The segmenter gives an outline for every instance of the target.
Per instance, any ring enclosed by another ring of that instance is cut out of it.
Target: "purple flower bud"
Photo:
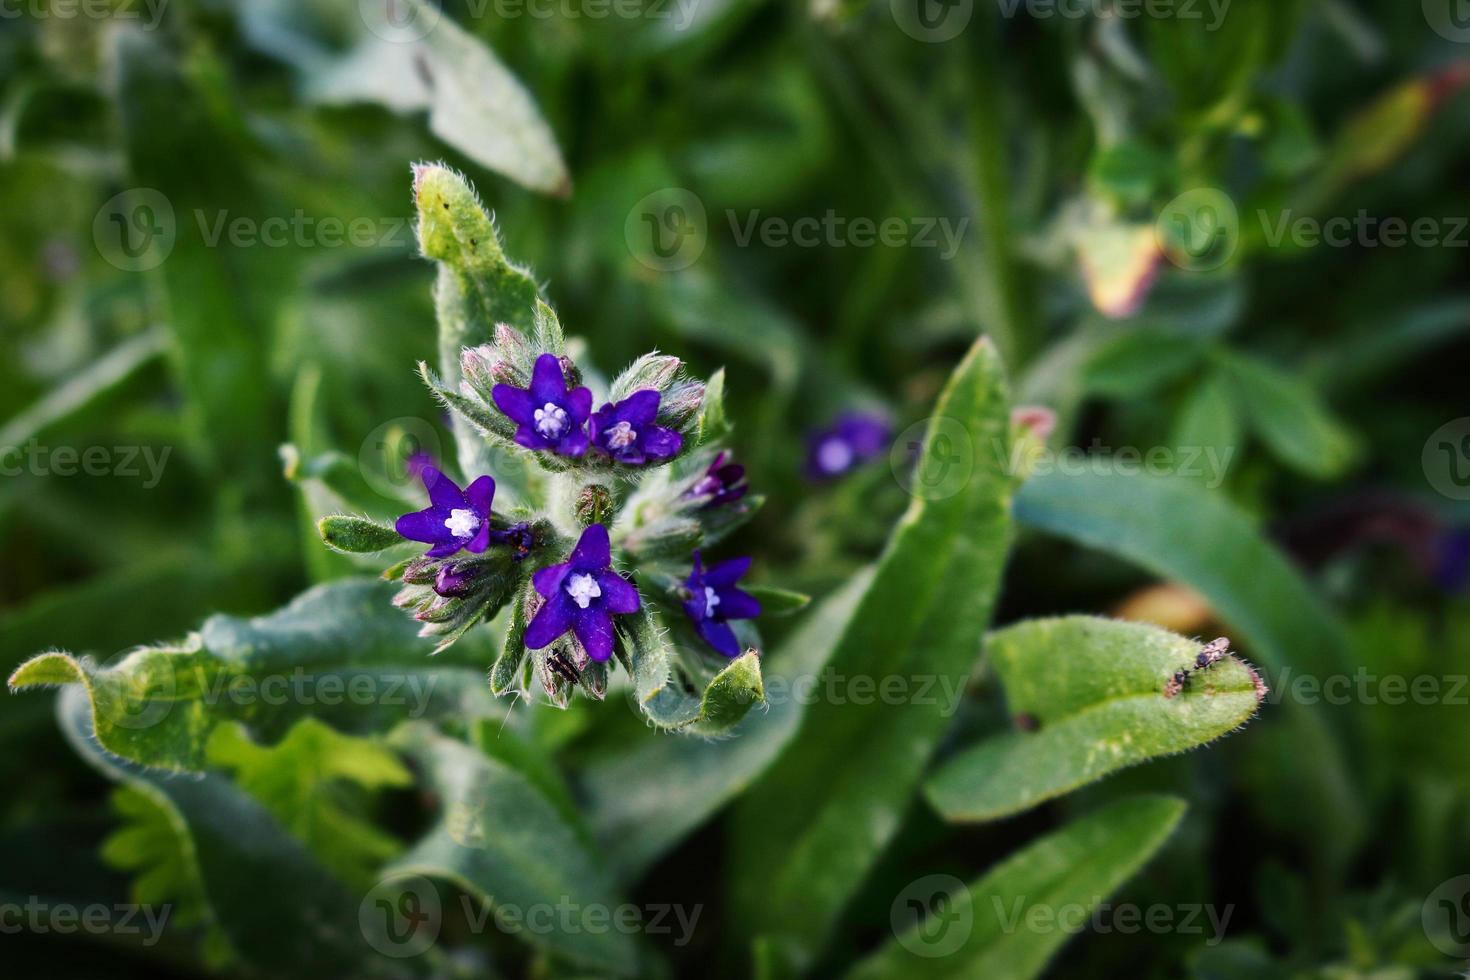
[[[744,497],[748,490],[743,466],[728,461],[728,452],[720,451],[706,471],[683,495],[687,499],[707,498],[702,506],[706,509],[711,509],[734,502]]]
[[[456,566],[445,564],[438,572],[433,587],[435,592],[442,597],[463,597],[471,591],[472,582],[478,571],[472,566]]]

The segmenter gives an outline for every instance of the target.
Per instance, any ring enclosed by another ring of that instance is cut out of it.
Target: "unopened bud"
[[[606,524],[612,516],[612,497],[607,487],[599,484],[591,484],[582,488],[578,495],[576,507],[577,518],[582,527],[588,527],[594,524]]]

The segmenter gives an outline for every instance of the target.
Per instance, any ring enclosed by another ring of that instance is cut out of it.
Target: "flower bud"
[[[590,484],[582,488],[578,495],[576,506],[577,519],[582,527],[588,527],[594,524],[606,524],[611,522],[612,512],[612,497],[607,487],[599,484]]]

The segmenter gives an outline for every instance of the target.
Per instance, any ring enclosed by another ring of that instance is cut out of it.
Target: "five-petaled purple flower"
[[[432,505],[427,509],[401,516],[395,526],[398,533],[405,538],[435,545],[426,554],[432,558],[446,557],[463,549],[476,553],[485,551],[491,539],[490,513],[496,484],[489,475],[479,477],[463,491],[449,478],[433,466],[424,465],[420,473]]]
[[[586,528],[566,562],[540,569],[533,575],[533,586],[546,601],[526,628],[524,642],[529,649],[542,649],[571,630],[593,660],[607,661],[613,650],[613,616],[637,612],[641,601],[635,587],[611,569],[611,555],[608,531],[603,524],[593,524]]]
[[[814,434],[809,438],[806,470],[809,477],[815,480],[828,480],[844,475],[862,463],[884,453],[892,436],[892,429],[887,419],[873,413],[849,412],[840,416],[831,426]]]
[[[721,450],[704,473],[683,495],[687,498],[708,498],[702,506],[709,509],[735,502],[745,496],[749,487],[744,481],[745,470],[742,465],[727,461],[729,454]]]
[[[587,387],[568,390],[560,361],[554,354],[544,353],[535,362],[529,388],[524,389],[497,383],[490,394],[499,410],[519,425],[514,440],[521,446],[535,450],[549,450],[561,455],[576,457],[584,454],[588,445],[588,437],[584,427],[591,413],[592,395]]]
[[[734,658],[740,654],[740,643],[726,620],[755,618],[761,614],[761,605],[757,599],[736,587],[736,582],[750,569],[751,557],[735,558],[716,563],[704,571],[699,550],[693,556],[693,569],[685,584],[691,597],[683,603],[685,610],[703,639],[724,656]]]
[[[661,400],[660,392],[650,389],[638,390],[617,404],[607,403],[591,417],[591,441],[595,449],[626,465],[642,465],[651,460],[661,460],[677,455],[684,441],[678,432],[654,424]]]

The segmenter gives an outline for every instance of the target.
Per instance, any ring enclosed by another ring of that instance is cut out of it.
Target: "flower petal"
[[[545,353],[539,356],[534,366],[529,390],[529,394],[533,402],[533,408],[542,406],[548,402],[560,405],[566,400],[567,388],[560,361],[554,354]]]
[[[762,610],[759,600],[740,589],[730,588],[716,591],[718,598],[717,615],[723,620],[748,619],[758,617]]]
[[[465,507],[465,498],[458,485],[434,466],[425,466],[421,474],[424,485],[428,492],[433,506],[443,508],[452,509]]]
[[[611,614],[627,614],[635,612],[640,608],[640,599],[637,588],[616,572],[609,569],[596,577],[601,591],[601,605]]]
[[[459,539],[453,539],[436,545],[427,552],[426,556],[432,558],[437,558],[446,557],[454,554],[460,550],[461,544]]]
[[[522,426],[529,426],[533,424],[536,405],[529,391],[504,384],[496,384],[492,389],[492,399],[501,412]]]
[[[752,559],[748,556],[744,556],[725,560],[711,565],[704,575],[705,582],[709,585],[719,588],[733,586],[749,569]]]
[[[480,517],[488,518],[491,512],[493,499],[496,487],[494,479],[488,475],[484,475],[475,480],[464,492],[465,499]]]
[[[564,634],[572,625],[572,617],[575,607],[569,597],[558,594],[549,599],[535,615],[528,626],[524,635],[524,643],[528,649],[542,649]]]
[[[701,636],[718,652],[727,657],[733,658],[740,655],[740,645],[732,628],[726,623],[710,619],[705,619],[697,623],[697,628]]]
[[[571,457],[579,457],[585,454],[589,445],[589,438],[586,432],[579,426],[568,433],[556,444],[555,450],[558,454]]]
[[[483,553],[488,547],[491,537],[491,525],[487,514],[486,519],[482,520],[479,530],[471,541],[464,548],[471,553]]]
[[[564,563],[538,569],[533,575],[533,585],[539,594],[546,598],[552,597],[558,590],[562,581],[571,568],[570,564]]]
[[[576,636],[591,658],[596,661],[605,661],[610,658],[613,650],[613,623],[611,615],[597,603],[584,610],[576,610],[572,617],[572,628]]]
[[[608,531],[604,525],[597,523],[589,526],[584,530],[577,544],[569,557],[569,564],[578,570],[589,571],[605,569],[611,564],[610,542]]]
[[[656,418],[661,398],[660,393],[652,389],[643,389],[635,392],[616,405],[616,413],[619,420],[626,420],[637,429],[651,424]]]
[[[587,420],[591,414],[592,396],[590,389],[582,386],[569,391],[562,403],[572,421],[579,425]]]
[[[395,523],[395,531],[405,538],[426,543],[440,544],[454,541],[454,536],[444,522],[450,516],[447,511],[437,507],[431,507],[424,510],[404,515],[398,518]]]
[[[651,425],[640,431],[642,448],[647,455],[657,459],[669,458],[677,454],[682,447],[683,439],[682,434],[670,429]]]

